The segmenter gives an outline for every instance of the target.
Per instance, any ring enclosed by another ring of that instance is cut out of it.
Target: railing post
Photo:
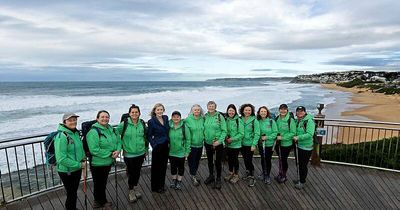
[[[313,136],[314,142],[314,146],[311,159],[311,164],[314,166],[320,166],[320,158],[322,146],[322,142],[323,136],[318,134],[315,140]],[[318,130],[318,128],[324,128],[325,115],[321,114],[323,113],[321,112],[324,107],[324,104],[318,104],[317,107],[318,111],[319,111],[317,115],[314,116],[317,118],[315,121],[316,126],[315,127],[316,130],[313,132],[317,132]]]
[[[2,198],[0,199],[2,199],[0,203],[0,206],[3,206],[5,203],[5,198],[3,184],[2,177],[2,173],[0,169],[0,180],[1,186]]]

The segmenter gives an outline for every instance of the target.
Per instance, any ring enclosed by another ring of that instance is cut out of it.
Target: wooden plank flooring
[[[289,160],[288,182],[279,184],[273,180],[271,185],[266,185],[258,179],[255,187],[248,187],[246,181],[241,180],[236,184],[232,184],[222,181],[222,190],[216,190],[209,186],[202,184],[196,188],[191,184],[188,167],[186,165],[182,191],[178,191],[168,188],[171,181],[169,177],[170,171],[168,170],[166,184],[167,191],[163,194],[153,193],[150,189],[150,167],[143,168],[139,184],[142,195],[142,199],[135,203],[128,203],[128,183],[125,171],[117,175],[118,186],[115,185],[114,174],[110,175],[107,187],[107,197],[114,205],[116,210],[116,187],[118,191],[118,203],[119,209],[249,209],[367,209],[400,209],[400,174],[392,172],[387,172],[363,168],[329,164],[325,164],[320,168],[310,167],[305,190],[295,190],[291,181],[297,177],[296,168],[293,160]],[[63,187],[52,191],[8,204],[0,208],[5,210],[40,209],[46,210],[55,209],[63,209],[66,196]],[[208,177],[207,159],[201,161],[198,174],[202,182]],[[88,209],[92,209],[93,199],[93,182],[87,182],[87,201]],[[79,209],[85,209],[85,197],[81,187],[78,191],[78,198],[77,205]],[[274,159],[270,177],[276,176],[278,169],[277,160]],[[253,161],[256,167],[255,176],[259,175],[262,171],[258,158]],[[241,160],[241,176],[244,175],[244,165]],[[228,168],[225,164],[222,176],[226,175]]]

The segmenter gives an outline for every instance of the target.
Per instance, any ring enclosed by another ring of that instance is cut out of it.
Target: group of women
[[[242,179],[247,180],[250,187],[254,186],[256,182],[254,175],[253,155],[257,147],[261,156],[261,164],[263,172],[261,176],[265,184],[270,184],[271,162],[272,154],[274,149],[280,157],[280,167],[279,174],[275,178],[279,184],[287,181],[286,173],[288,169],[287,157],[294,146],[297,152],[299,167],[299,180],[294,181],[296,189],[302,189],[306,181],[307,171],[307,165],[312,151],[315,126],[312,115],[306,113],[306,109],[302,105],[296,108],[296,119],[291,115],[286,104],[280,105],[278,117],[274,118],[266,106],[260,107],[256,113],[255,108],[252,104],[243,104],[238,111],[235,105],[231,104],[226,108],[226,114],[216,111],[217,105],[213,100],[207,104],[207,113],[203,113],[201,106],[197,104],[193,105],[187,118],[183,120],[180,112],[174,111],[169,119],[162,104],[155,104],[151,112],[151,118],[146,124],[140,117],[140,108],[136,105],[132,105],[129,109],[129,117],[114,128],[109,123],[110,115],[106,110],[99,111],[96,117],[97,121],[86,135],[87,143],[90,153],[90,169],[92,174],[94,186],[94,199],[93,208],[101,208],[108,209],[112,208],[112,203],[107,200],[105,191],[108,175],[113,164],[122,151],[127,170],[129,190],[129,201],[134,202],[141,198],[141,193],[138,188],[138,184],[142,165],[149,149],[149,143],[152,149],[151,162],[151,191],[158,193],[166,192],[165,181],[167,166],[169,159],[172,178],[170,187],[177,190],[182,189],[182,178],[184,174],[184,165],[186,158],[188,163],[191,181],[194,186],[200,185],[200,180],[197,174],[201,157],[205,147],[208,163],[209,175],[203,183],[217,189],[221,189],[222,163],[226,151],[228,158],[229,172],[224,178],[226,182],[235,183],[239,181],[239,152],[243,157],[246,172]],[[65,113],[58,128],[59,133],[55,139],[55,152],[57,164],[57,169],[67,192],[66,209],[76,209],[77,191],[82,171],[86,169],[86,158],[79,132],[76,127],[78,115],[71,113]]]

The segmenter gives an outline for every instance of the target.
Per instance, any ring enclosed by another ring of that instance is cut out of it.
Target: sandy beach
[[[335,104],[336,107],[345,107],[341,109],[340,118],[363,120],[389,122],[393,122],[400,123],[400,95],[385,95],[381,93],[374,93],[370,90],[357,88],[346,88],[340,87],[335,84],[323,84],[322,87],[328,89],[350,93],[350,101],[344,104],[343,103]],[[376,124],[377,125],[369,124],[357,124],[357,128],[353,127],[339,127],[335,135],[338,142],[346,144],[351,143],[365,142],[372,141],[386,137],[391,137],[400,135],[398,131],[387,131],[383,129],[374,129],[366,128],[371,126],[375,128],[381,127],[384,128],[400,128],[399,126]]]

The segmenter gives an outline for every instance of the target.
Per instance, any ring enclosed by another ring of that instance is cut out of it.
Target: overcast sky
[[[4,0],[0,1],[0,81],[25,80],[201,80],[209,78],[225,77],[287,76],[337,70],[374,69],[400,70],[400,0],[394,0],[253,0],[223,1],[211,0],[129,1],[119,1],[115,0],[71,1],[37,0],[33,1]]]

